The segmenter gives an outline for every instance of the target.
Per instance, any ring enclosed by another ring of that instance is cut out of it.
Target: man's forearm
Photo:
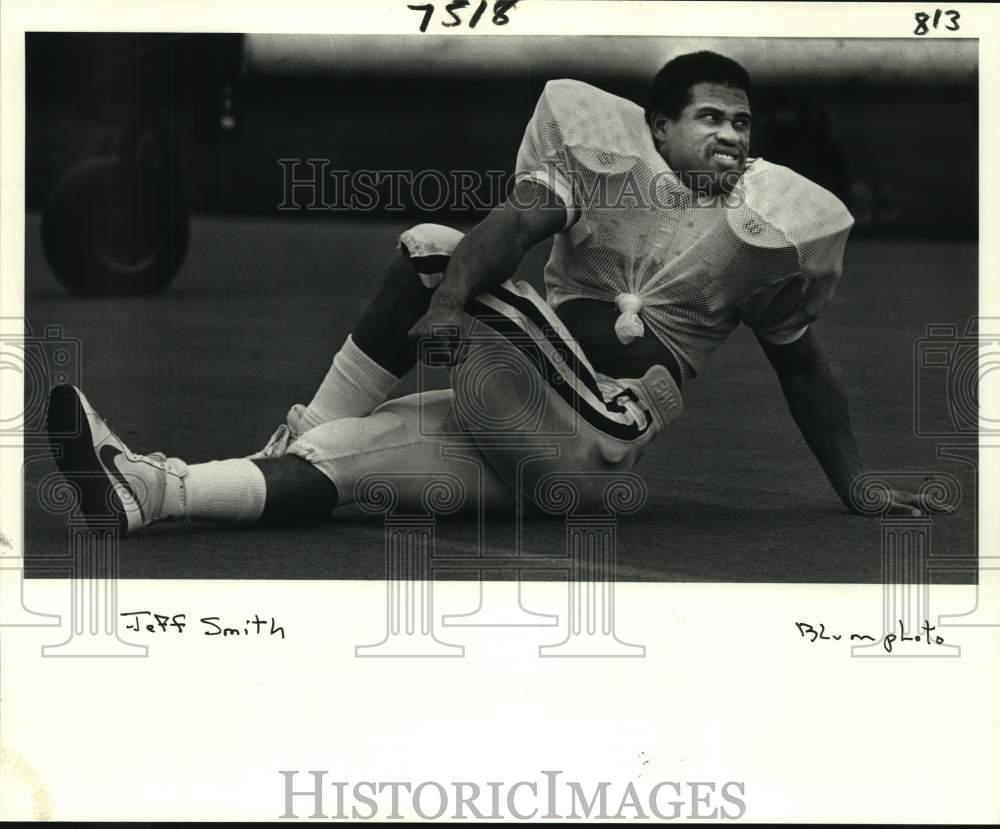
[[[463,309],[470,298],[505,281],[515,272],[526,251],[518,226],[518,220],[505,205],[468,232],[454,250],[443,281],[435,293],[434,303]]]
[[[861,458],[851,422],[846,393],[825,357],[820,357],[809,372],[798,373],[782,379],[782,388],[791,413],[811,450],[817,458],[841,500],[848,508],[852,508],[850,491],[853,481],[862,471]]]
[[[566,222],[566,210],[543,186],[529,180],[522,180],[516,185],[512,198],[493,211],[469,232],[455,248],[443,281],[436,291],[432,304],[444,308],[463,308],[470,298],[505,281],[513,275],[525,254],[531,247],[561,230]]]
[[[441,284],[436,289],[426,313],[409,332],[408,339],[413,350],[422,353],[420,343],[430,340],[439,342],[447,351],[450,365],[461,361],[463,332],[467,318],[464,313],[470,299],[510,278],[516,270],[525,254],[532,246],[562,229],[566,219],[566,210],[560,205],[553,207],[542,186],[526,180],[517,185],[514,198],[493,211],[463,237],[452,253]],[[441,356],[438,349],[434,349],[437,361]]]

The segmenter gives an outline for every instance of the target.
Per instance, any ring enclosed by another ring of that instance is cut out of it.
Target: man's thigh
[[[521,498],[543,508],[547,499],[545,489],[559,479],[573,488],[578,508],[599,508],[610,476],[629,473],[659,430],[647,403],[634,394],[625,403],[613,399],[626,391],[622,384],[595,374],[573,338],[560,325],[542,300],[526,285],[506,283],[469,304],[475,318],[465,361],[453,372],[454,408],[458,428],[471,436],[496,474]]]
[[[395,511],[418,514],[447,511],[456,503],[461,511],[510,509],[514,502],[504,483],[483,459],[476,445],[454,426],[452,410],[453,394],[451,389],[419,393],[388,401],[366,417],[334,420],[307,431],[289,446],[288,453],[305,459],[329,478],[337,487],[340,505],[351,503],[370,494],[391,492]]]

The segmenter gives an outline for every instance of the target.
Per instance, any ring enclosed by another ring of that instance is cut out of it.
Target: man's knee
[[[429,288],[435,288],[442,280],[449,260],[455,248],[464,236],[461,232],[443,225],[424,223],[415,226],[402,233],[399,239],[398,246],[401,251],[410,261],[424,285]]]

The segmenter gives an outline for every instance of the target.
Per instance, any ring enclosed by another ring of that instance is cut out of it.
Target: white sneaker
[[[279,426],[263,449],[246,457],[250,460],[269,459],[283,457],[287,452],[288,446],[309,428],[301,419],[301,415],[305,407],[301,404],[295,404],[289,411],[286,417],[286,423]]]
[[[187,465],[176,458],[168,458],[162,453],[139,455],[131,452],[92,407],[79,389],[69,385],[60,385],[52,389],[49,397],[48,430],[55,461],[63,476],[79,491],[81,512],[90,523],[116,520],[122,533],[132,533],[155,522],[183,517],[186,506],[184,479],[188,471]]]

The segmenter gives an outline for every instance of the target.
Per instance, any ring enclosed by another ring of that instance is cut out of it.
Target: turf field
[[[337,219],[196,217],[185,268],[165,294],[154,298],[84,300],[71,296],[51,275],[41,250],[38,217],[28,216],[26,247],[26,307],[34,332],[56,323],[82,343],[80,377],[85,393],[134,451],[165,451],[195,462],[247,454],[260,448],[293,402],[307,402],[407,224]],[[618,524],[618,577],[627,581],[874,582],[881,581],[881,520],[852,516],[843,509],[789,417],[776,378],[749,332],[741,329],[714,355],[703,375],[685,388],[685,414],[654,445],[638,467],[650,490],[645,509]],[[913,436],[913,344],[930,322],[963,325],[976,312],[977,250],[974,242],[862,241],[849,242],[844,279],[816,330],[845,377],[859,439],[870,470],[919,471],[937,469],[958,476],[965,494],[957,514],[933,519],[933,555],[972,556],[976,549],[975,477],[971,465],[936,458],[936,443]],[[317,527],[275,530],[228,529],[206,525],[161,525],[121,543],[122,578],[372,579],[385,577],[382,521],[349,507]],[[38,482],[55,468],[48,456],[36,454],[25,467],[26,572],[29,576],[62,575],[51,557],[66,554],[67,518],[46,513],[38,502]],[[475,520],[456,518],[437,527],[437,555],[455,557],[457,577],[475,576],[468,563],[480,552]],[[565,550],[563,522],[545,519],[528,525],[523,553],[559,560]],[[499,567],[516,552],[513,520],[491,518],[485,529],[485,551]],[[523,264],[520,276],[537,284],[547,251],[539,248]],[[514,571],[490,571],[491,578],[514,575]],[[935,581],[974,579],[954,574]],[[411,379],[400,393],[415,389]]]

